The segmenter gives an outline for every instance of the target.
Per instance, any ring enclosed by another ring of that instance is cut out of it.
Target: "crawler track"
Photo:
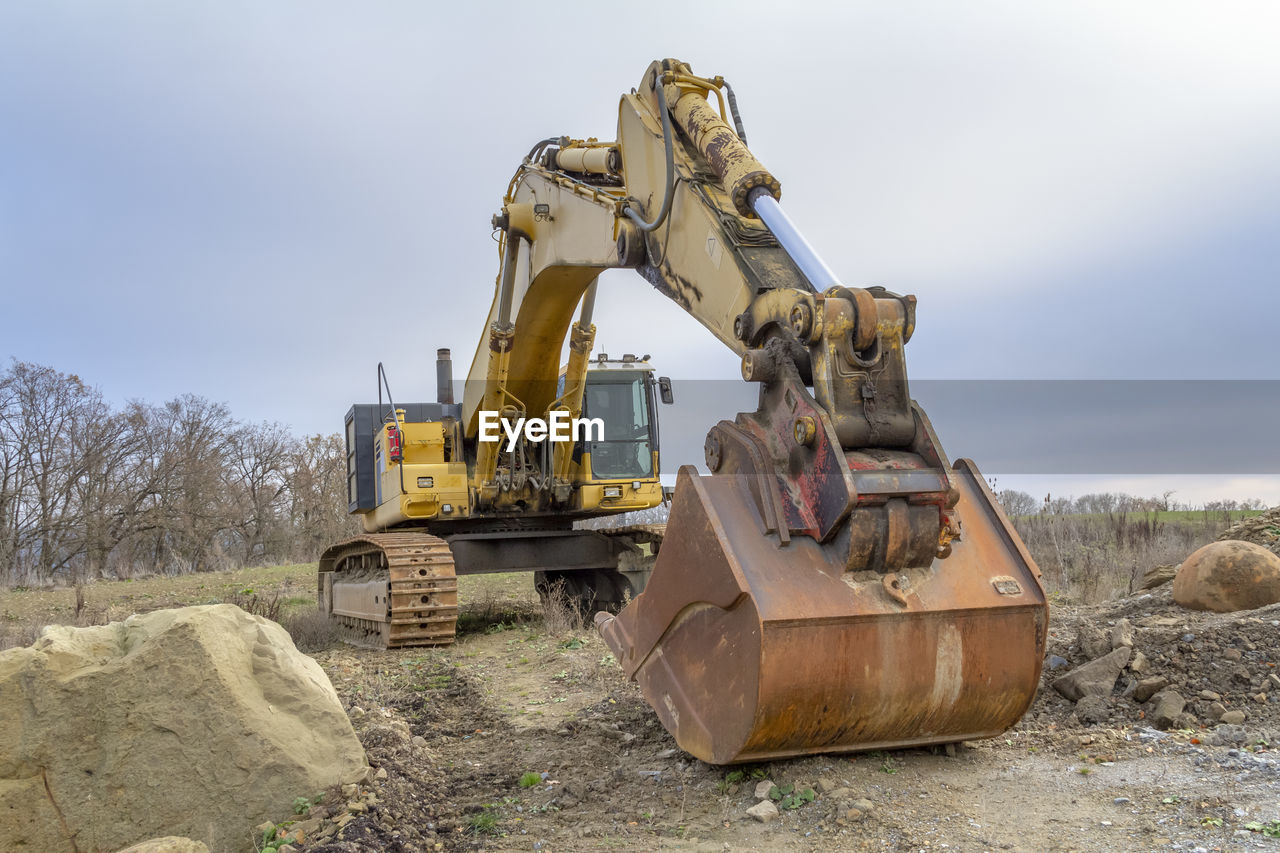
[[[457,613],[457,587],[453,559],[446,541],[417,530],[356,536],[330,547],[319,561],[318,588],[320,607],[343,627],[347,642],[382,649],[421,645],[446,645],[454,642]]]

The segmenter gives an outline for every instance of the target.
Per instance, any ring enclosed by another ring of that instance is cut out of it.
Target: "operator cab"
[[[668,402],[672,399],[669,378],[655,378],[648,354],[639,358],[631,353],[614,360],[602,352],[591,362],[586,376],[582,418],[603,420],[603,435],[592,434],[590,439],[579,440],[573,456],[587,468],[590,480],[649,480],[657,477],[659,439],[656,401]]]

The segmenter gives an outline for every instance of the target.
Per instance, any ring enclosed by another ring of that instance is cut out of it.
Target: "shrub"
[[[305,653],[320,651],[333,647],[341,640],[337,623],[318,609],[306,609],[286,617],[283,626],[288,632],[299,650]]]

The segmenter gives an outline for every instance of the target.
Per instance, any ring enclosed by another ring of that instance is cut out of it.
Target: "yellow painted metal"
[[[531,242],[537,239],[538,229],[538,223],[532,202],[510,202],[503,207],[508,220],[507,235],[506,239],[510,239],[514,236]]]
[[[376,434],[377,450],[374,456],[381,461],[381,468],[374,473],[381,485],[382,502],[372,510],[361,514],[361,525],[367,533],[384,530],[409,520],[424,520],[442,517],[465,518],[470,514],[469,499],[469,479],[465,462],[446,461],[444,447],[449,426],[444,422],[406,422],[404,409],[396,411],[403,458],[400,464],[391,460],[388,441],[391,424],[387,424]],[[451,508],[449,513],[441,512],[445,504]],[[420,478],[431,485],[419,485]]]
[[[560,399],[561,406],[568,412],[570,418],[581,417],[583,397],[589,357],[594,340],[596,329],[594,325],[583,326],[580,322],[574,324],[571,335],[569,360],[565,372],[565,387]],[[574,444],[570,442],[558,442],[554,447],[553,476],[559,480],[566,480],[570,477]]]
[[[400,421],[401,439],[405,465],[444,462],[444,444],[445,426],[442,421],[422,423],[405,422],[401,414]]]
[[[578,146],[561,149],[556,158],[556,166],[567,171],[601,174],[610,174],[614,171],[611,167],[611,161],[616,155],[616,146]]]
[[[608,480],[585,483],[577,490],[578,500],[576,508],[583,511],[594,511],[613,513],[647,509],[662,503],[662,485],[655,479],[640,480],[640,489],[633,489],[634,481]],[[604,493],[606,487],[619,488],[622,496],[615,498],[605,498]]]
[[[479,410],[499,410],[495,399],[485,399],[496,392],[492,384],[495,377],[501,377],[508,395],[520,401],[527,412],[540,417],[555,399],[561,351],[574,314],[585,290],[601,271],[616,263],[613,210],[598,209],[594,201],[564,192],[535,175],[522,185],[534,184],[565,203],[559,207],[552,203],[553,229],[519,253],[512,321],[514,328],[505,350],[495,349],[489,340],[483,341],[475,356],[464,392],[462,418],[467,441],[474,440],[479,432]],[[499,298],[496,291],[490,314],[490,329],[498,320]],[[492,361],[505,360],[500,370],[495,370]],[[581,265],[566,263],[566,257],[580,260]]]
[[[752,154],[723,119],[713,111],[705,99],[705,91],[695,90],[680,95],[674,102],[668,92],[668,102],[673,103],[672,114],[677,123],[683,128],[715,171],[731,197],[735,208],[742,216],[753,218],[755,215],[747,201],[748,193],[756,187],[765,187],[776,199],[781,197],[781,184]],[[679,86],[670,86],[675,93],[679,93]]]
[[[487,362],[488,374],[485,379],[483,400],[479,409],[501,413],[508,409],[520,412],[526,411],[520,401],[509,393],[506,388],[514,329],[500,329],[496,322],[491,329],[489,339],[490,356]],[[477,488],[482,488],[493,481],[496,470],[500,444],[496,442],[481,442],[477,441],[475,481]]]

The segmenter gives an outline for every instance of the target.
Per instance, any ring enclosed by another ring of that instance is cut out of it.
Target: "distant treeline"
[[[1124,493],[1111,492],[1086,494],[1079,497],[1046,495],[1043,499],[1037,499],[1027,492],[1013,489],[1004,489],[996,491],[996,497],[1007,514],[1014,517],[1037,515],[1056,515],[1204,511],[1219,513],[1266,509],[1266,503],[1258,498],[1239,500],[1216,500],[1201,506],[1194,506],[1172,500],[1173,491],[1157,497],[1139,497]]]
[[[1022,491],[1005,489],[995,493],[1041,571],[1047,587],[1065,602],[1098,602],[1127,594],[1150,568],[1162,565],[1177,565],[1198,548],[1216,539],[1243,511],[1264,509],[1266,504],[1260,499],[1214,501],[1198,508],[1171,500],[1172,491],[1157,497],[1137,497],[1123,493],[1097,493],[1074,497],[1046,495],[1041,501]]]
[[[236,421],[226,406],[189,393],[158,406],[136,401],[116,410],[79,377],[36,364],[14,361],[0,373],[0,580],[13,584],[130,576],[139,573],[179,573],[289,560],[313,561],[323,547],[354,528],[346,513],[344,447],[338,434],[297,439],[279,424]]]

